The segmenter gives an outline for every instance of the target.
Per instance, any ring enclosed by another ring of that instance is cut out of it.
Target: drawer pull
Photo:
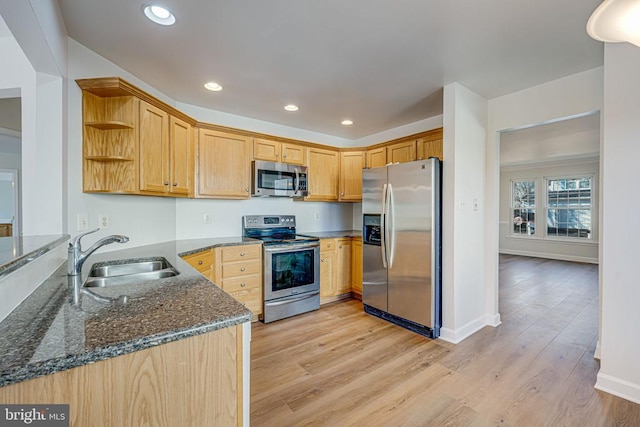
[[[202,265],[203,263],[203,262],[201,259],[199,262],[198,260],[198,265]]]
[[[240,255],[242,257],[246,256],[245,255],[245,252],[241,252]]]
[[[244,272],[246,269],[244,266],[240,268],[240,271]]]
[[[245,287],[246,285],[247,284],[243,282],[242,284],[241,282],[241,287]]]

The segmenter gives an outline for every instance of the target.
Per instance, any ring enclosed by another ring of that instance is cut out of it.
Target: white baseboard
[[[439,339],[448,342],[455,344],[459,343],[476,332],[489,324],[485,315],[483,315],[478,318],[470,322],[455,330],[449,328],[443,327],[440,330],[440,334]]]
[[[536,252],[513,250],[506,250],[500,249],[498,253],[503,254],[522,256],[534,257],[557,260],[577,262],[594,264],[598,264],[598,259],[596,258],[575,256],[571,255],[565,255],[550,253]]]
[[[597,381],[595,385],[595,389],[614,395],[632,402],[640,404],[640,385],[600,372],[597,375]]]
[[[495,327],[499,326],[501,323],[501,318],[499,313],[497,313],[493,315],[486,314],[485,317],[486,324],[490,326]]]
[[[600,354],[601,356],[601,346],[599,338],[596,343],[596,347],[594,353],[594,359],[600,360],[601,359]]]

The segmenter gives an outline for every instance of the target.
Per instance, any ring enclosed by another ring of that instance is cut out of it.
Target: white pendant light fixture
[[[605,42],[628,42],[640,47],[640,0],[605,0],[592,14],[587,24],[587,32],[594,39]]]

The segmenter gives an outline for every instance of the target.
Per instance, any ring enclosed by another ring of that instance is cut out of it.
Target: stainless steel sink
[[[109,264],[104,264],[94,265],[91,269],[87,279],[84,284],[84,287],[101,287],[122,285],[126,285],[140,282],[144,282],[176,276],[180,273],[173,268],[166,259],[162,258],[153,260],[126,262],[116,262]]]
[[[153,272],[170,268],[169,263],[164,259],[159,260],[145,261],[118,264],[114,264],[95,266],[92,267],[89,273],[89,277],[107,277],[118,276],[142,273]]]

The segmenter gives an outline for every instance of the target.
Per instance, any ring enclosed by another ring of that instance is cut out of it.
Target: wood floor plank
[[[430,340],[364,313],[360,301],[350,300],[325,305],[320,310],[269,324],[253,323],[251,358],[251,424],[259,426],[474,426],[640,426],[640,406],[593,389],[599,366],[593,355],[597,339],[598,317],[598,270],[594,265],[505,255],[500,255],[500,300],[501,326],[486,327],[456,345],[436,340]]]

